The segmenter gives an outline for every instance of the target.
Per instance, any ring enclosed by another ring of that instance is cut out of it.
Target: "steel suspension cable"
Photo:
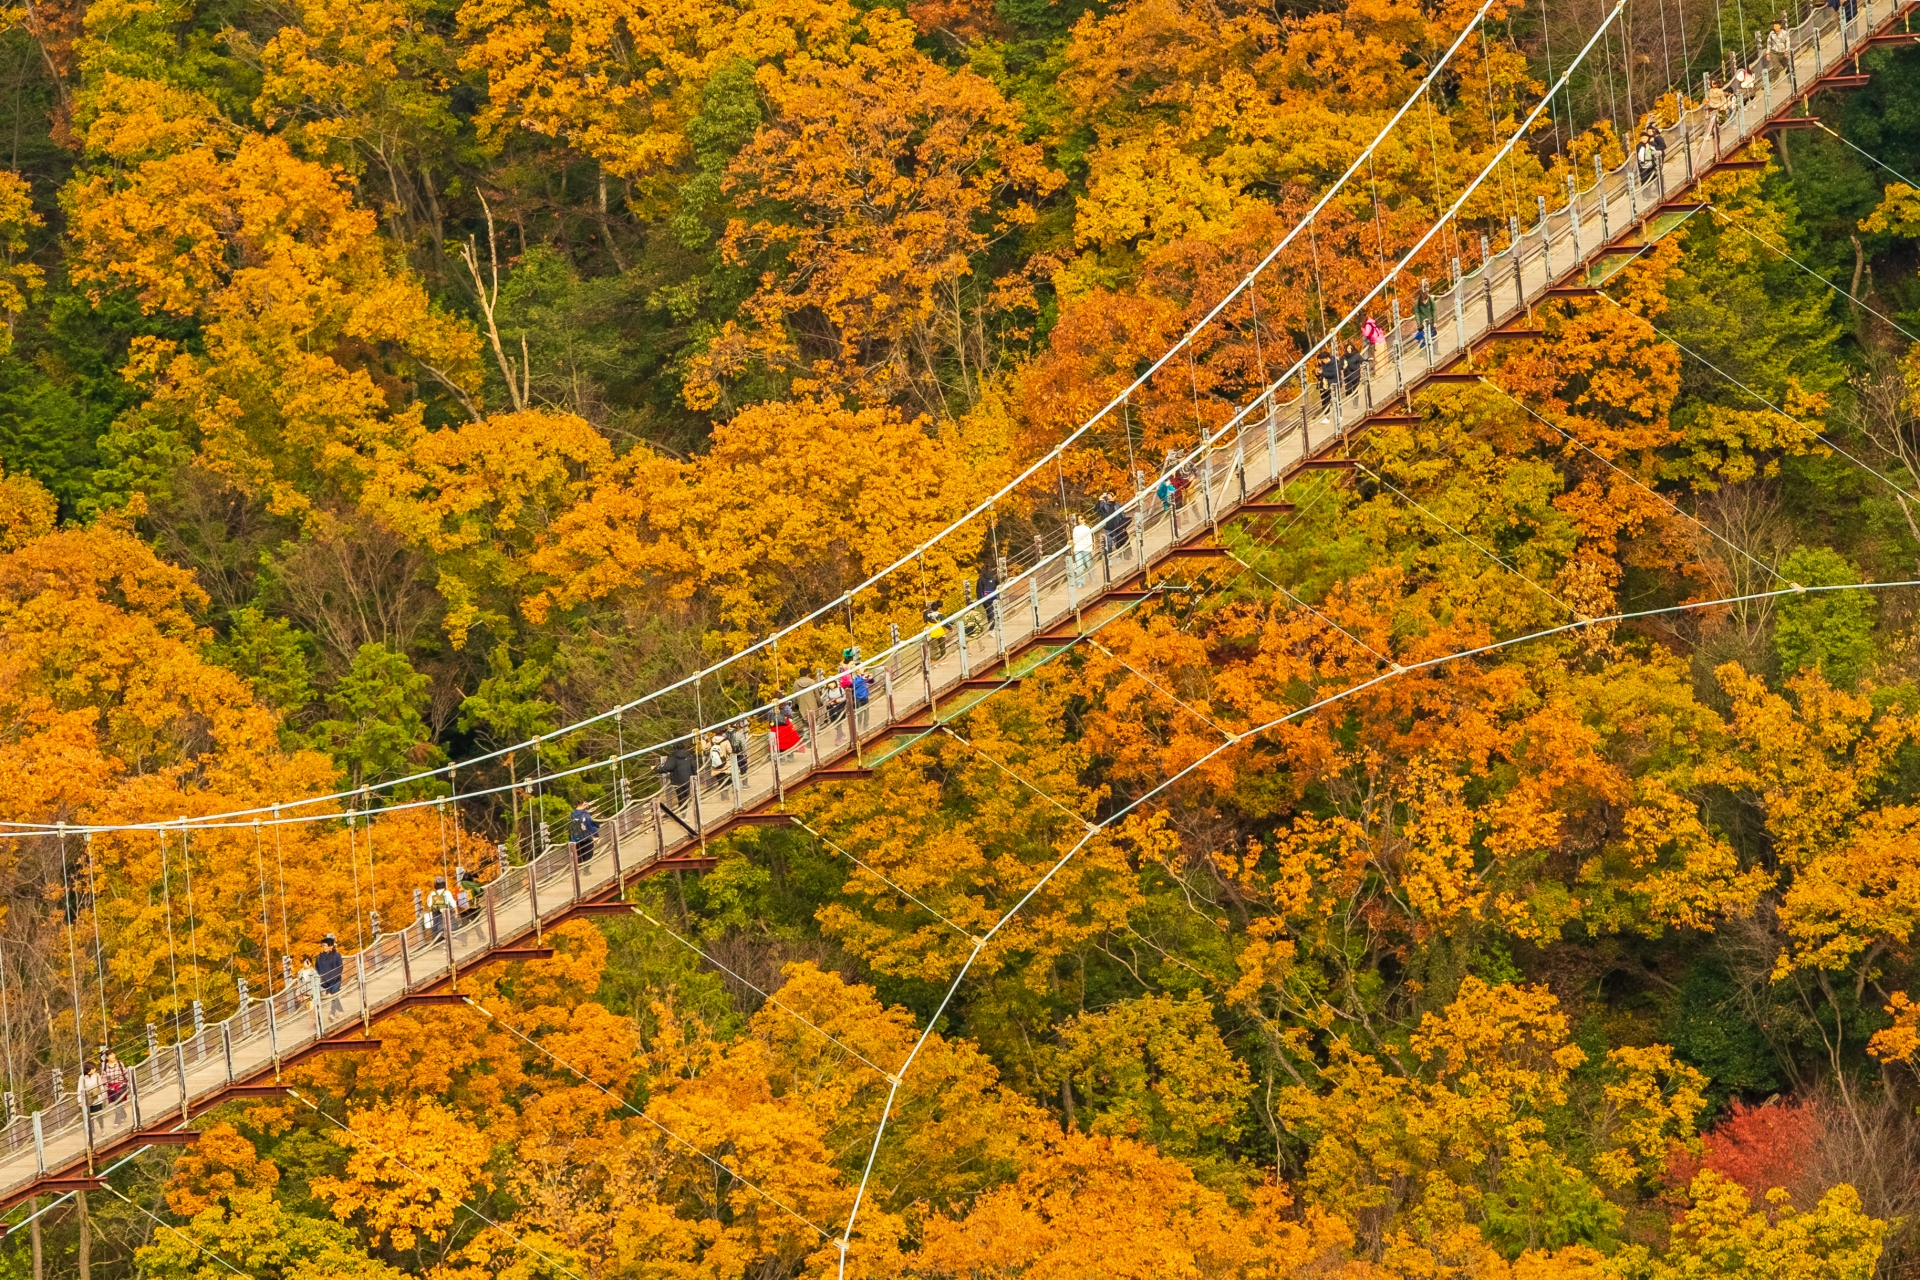
[[[364,952],[366,948],[365,935],[362,922],[361,893],[358,872],[358,858],[355,847],[354,815],[351,809],[347,815],[348,857],[352,879],[357,950]]]
[[[0,1039],[4,1040],[5,1057],[8,1076],[7,1092],[16,1094],[20,1089],[13,1049],[13,1041],[11,1033],[10,1002],[7,984],[5,949],[0,947]],[[8,1122],[13,1118],[9,1115]]]
[[[271,995],[273,973],[268,891],[264,870],[263,838],[258,817],[254,825],[263,937],[262,967],[266,977],[266,991]]]
[[[202,1005],[203,997],[200,960],[197,945],[197,920],[193,887],[189,835],[184,816],[180,819],[181,825],[181,851],[183,862],[190,936],[190,956],[193,973],[194,1000],[197,1007]]]
[[[64,907],[69,945],[71,994],[73,1007],[75,1040],[79,1063],[78,1068],[80,1079],[76,1081],[76,1098],[84,1117],[89,1117],[87,1092],[84,1083],[87,1067],[83,1027],[83,1017],[75,927],[80,905],[70,874],[66,835],[63,830],[58,838],[59,842]],[[105,1031],[103,1026],[102,1035],[104,1041]]]
[[[100,920],[98,887],[95,878],[93,843],[93,833],[86,833],[83,846],[85,854],[91,908],[90,913],[94,933],[97,987],[101,1009],[101,1042],[103,1049],[109,1041],[110,1018],[106,991],[106,970]]]
[[[1920,184],[1889,165],[1878,157],[1864,150],[1843,135],[1829,127],[1822,122],[1816,121],[1816,126],[1911,187],[1920,188]]]
[[[942,923],[972,941],[977,936],[954,922],[934,908],[865,862],[795,815],[794,825],[814,836],[817,841],[825,845],[861,869],[866,871],[902,897],[920,907]]]
[[[170,890],[170,869],[168,864],[164,829],[157,832],[162,861],[162,885],[169,967],[173,997],[173,1019],[177,1043],[181,1037],[181,1000],[177,968]]]
[[[274,819],[273,823],[276,839],[276,874],[282,924],[282,952],[284,969],[291,950],[291,942],[284,868],[284,857],[279,816],[280,805],[273,806]],[[268,973],[268,989],[271,993],[275,974]]]
[[[1785,249],[1775,244],[1746,226],[1739,220],[1715,204],[1710,203],[1705,206],[1716,216],[1762,245],[1797,268],[1879,319],[1911,341],[1920,342],[1920,338],[1900,324],[1897,320],[1873,307],[1846,288],[1808,266]]]

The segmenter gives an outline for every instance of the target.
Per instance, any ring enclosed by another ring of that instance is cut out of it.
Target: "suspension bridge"
[[[1430,327],[1396,315],[1359,377],[1322,386],[1308,372],[1328,337],[1160,478],[1102,521],[1007,554],[994,591],[861,664],[867,698],[791,714],[791,732],[756,732],[728,766],[641,796],[621,772],[590,854],[543,833],[528,864],[503,869],[461,908],[428,913],[346,956],[337,990],[291,983],[261,999],[243,993],[231,1017],[199,1024],[163,1043],[153,1027],[117,1098],[95,1105],[76,1089],[46,1108],[9,1116],[0,1134],[0,1205],[101,1186],[101,1168],[135,1149],[194,1142],[191,1119],[227,1101],[284,1096],[283,1072],[320,1054],[377,1050],[373,1022],[396,1011],[462,1002],[460,982],[479,965],[547,957],[546,932],[572,919],[630,911],[621,901],[629,884],[664,871],[711,868],[708,843],[742,826],[787,824],[786,797],[806,785],[868,777],[880,764],[1183,579],[1188,567],[1227,557],[1222,524],[1289,512],[1288,485],[1306,473],[1352,469],[1351,441],[1374,426],[1413,424],[1412,397],[1431,387],[1481,381],[1473,363],[1494,343],[1540,337],[1533,312],[1547,302],[1597,297],[1603,285],[1704,205],[1695,190],[1712,173],[1763,165],[1744,152],[1762,134],[1819,123],[1806,109],[1813,94],[1865,84],[1858,56],[1875,45],[1910,42],[1914,0],[1866,0],[1855,16],[1817,8],[1793,26],[1786,59],[1747,58],[1752,83],[1712,109],[1681,97],[1649,173],[1631,156],[1616,170],[1596,165],[1590,184],[1570,178],[1566,198],[1525,227],[1513,219],[1506,246],[1464,271],[1456,258]],[[1414,257],[1410,252],[1346,318],[1351,323]],[[694,744],[741,721],[735,714],[681,741]],[[1470,187],[1434,230],[1464,205]],[[1538,110],[1507,145],[1523,138]]]

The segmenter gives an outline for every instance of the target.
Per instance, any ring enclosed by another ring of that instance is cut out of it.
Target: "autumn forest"
[[[580,918],[363,1028],[378,1049],[315,1055],[174,1135],[5,1207],[0,1280],[1002,1280],[1603,1280],[1920,1277],[1920,188],[1920,62],[1904,13],[1792,112],[1818,118],[1744,134],[1679,204],[1662,204],[1669,140],[1803,88],[1786,33],[1851,20],[1857,0],[1775,14],[1739,0],[1275,0],[19,0],[0,15],[0,1025],[6,1086],[0,1159],[27,1159],[58,1107],[85,1108],[105,1054],[130,1065],[268,995],[306,1009],[323,994],[304,962],[432,916],[436,876],[470,919],[487,886],[632,803],[657,815],[689,781],[724,789],[736,744],[837,741],[850,718],[806,686],[908,637],[920,669],[999,624],[976,604],[1032,546],[1077,554],[1076,529],[1137,496],[1170,522],[1196,477],[1180,451],[1320,414],[1351,378],[1426,367],[1473,274],[1493,325],[1493,261],[1602,174],[1638,172],[1633,235],[1437,379],[1396,400],[1283,488],[977,702],[702,844],[699,861],[626,886],[631,911]]]

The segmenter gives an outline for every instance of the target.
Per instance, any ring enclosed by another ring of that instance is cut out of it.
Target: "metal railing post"
[[[1536,196],[1542,245],[1543,269],[1549,283],[1553,277],[1551,253],[1551,230],[1547,220],[1547,211],[1545,198],[1543,194]],[[1524,287],[1522,290],[1521,305],[1525,306]]]
[[[1302,457],[1311,456],[1311,445],[1309,429],[1310,414],[1309,397],[1309,385],[1304,367],[1298,375],[1300,391],[1298,401],[1300,408],[1300,423],[1299,428],[1302,444]]]
[[[1494,254],[1486,242],[1486,236],[1480,236],[1480,299],[1486,303],[1486,330],[1494,333]]]
[[[1510,243],[1508,253],[1513,266],[1513,274],[1516,291],[1516,307],[1525,308],[1524,282],[1522,276],[1522,249],[1521,238],[1522,234],[1518,215],[1509,215],[1508,221],[1510,234]]]
[[[1274,443],[1276,437],[1277,389],[1276,385],[1266,385],[1262,391],[1266,402],[1265,433],[1268,446],[1269,466],[1269,482],[1274,479],[1276,462],[1273,455]]]
[[[956,635],[959,647],[959,657],[961,676],[963,680],[970,678],[970,659],[968,651],[968,640],[965,615],[963,614],[955,619],[955,625]]]
[[[543,924],[537,890],[538,871],[536,858],[527,864],[527,881],[532,917],[537,941],[543,941]]]
[[[1399,299],[1396,295],[1390,302],[1390,315],[1392,327],[1392,337],[1391,348],[1396,381],[1396,394],[1404,394],[1406,389],[1402,357],[1402,339],[1401,328],[1402,322]]]
[[[33,1140],[36,1156],[36,1170],[38,1175],[43,1176],[47,1173],[46,1155],[42,1113],[36,1110],[31,1117]]]
[[[612,829],[611,851],[617,892],[624,893],[624,871],[621,854],[620,835],[625,815],[626,803],[623,796],[620,812],[616,813],[609,824]]]
[[[1459,259],[1456,255],[1449,260],[1452,277],[1452,290],[1456,323],[1455,332],[1457,349],[1464,349],[1466,342],[1464,322],[1464,277]],[[1487,268],[1487,240],[1481,236],[1483,292],[1486,296],[1486,303],[1490,325],[1492,314],[1490,273]]]
[[[1608,197],[1605,187],[1605,170],[1600,156],[1597,154],[1592,157],[1596,178],[1596,187],[1599,197],[1599,210],[1601,226],[1601,244],[1604,245],[1610,237],[1609,224]]]
[[[413,981],[411,973],[410,952],[407,941],[406,930],[402,929],[396,934],[399,940],[403,979],[403,992],[411,992],[413,985]]]
[[[1570,169],[1566,176],[1568,195],[1568,207],[1573,251],[1576,262],[1583,256],[1580,240],[1580,223],[1578,205],[1578,190],[1572,173]]]
[[[445,935],[449,967],[450,989],[457,989],[458,974],[456,953],[453,934],[456,913],[450,908],[442,908],[443,928]]]

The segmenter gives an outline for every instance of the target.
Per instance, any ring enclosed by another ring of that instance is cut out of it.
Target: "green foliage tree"
[[[540,695],[551,673],[549,666],[528,660],[515,665],[510,648],[503,641],[488,652],[489,673],[480,683],[475,693],[465,698],[460,705],[458,725],[463,733],[482,728],[495,744],[511,744],[545,733],[553,728],[560,708]]]
[[[383,644],[371,643],[360,646],[350,669],[328,695],[327,701],[333,715],[315,726],[315,737],[326,745],[355,788],[445,759],[444,754],[432,741],[432,731],[424,716],[431,698],[429,677],[416,672],[405,656]]]
[[[234,612],[227,637],[210,645],[210,659],[247,678],[259,700],[289,717],[309,704],[315,695],[310,662],[312,639],[284,619],[269,616],[260,608],[248,607]]]
[[[1818,669],[1836,684],[1852,688],[1875,660],[1872,634],[1879,606],[1871,591],[1812,591],[1782,602],[1773,639],[1784,672]],[[1862,580],[1856,568],[1835,551],[1822,547],[1797,547],[1781,568],[1785,578],[1804,587],[1829,587],[1856,584]]]

